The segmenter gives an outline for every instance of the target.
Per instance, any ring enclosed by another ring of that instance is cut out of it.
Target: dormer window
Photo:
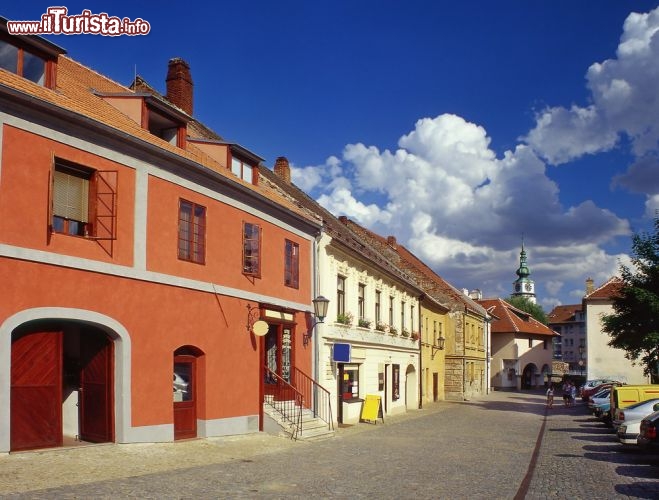
[[[185,125],[148,106],[147,111],[148,120],[147,127],[149,132],[171,144],[180,148],[185,148],[185,143],[186,129]]]
[[[248,163],[239,159],[233,156],[231,164],[231,170],[233,174],[240,178],[249,183],[253,183],[253,171],[254,167]]]
[[[19,36],[9,35],[6,31],[6,25],[2,24],[0,28],[0,67],[21,77],[48,88],[55,88],[55,71],[58,54],[66,52],[62,49],[42,38],[34,36]]]

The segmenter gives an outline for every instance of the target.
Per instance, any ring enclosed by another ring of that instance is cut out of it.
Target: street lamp
[[[584,364],[583,356],[585,349],[583,345],[581,345],[580,347],[579,345],[579,350],[580,358],[578,363],[580,367],[581,375],[582,376],[583,376],[583,372]]]
[[[318,323],[323,323],[326,316],[329,302],[329,299],[322,296],[319,296],[312,300],[314,308],[314,313],[315,319],[309,328],[307,333],[303,334],[303,342],[305,346],[310,342],[312,335],[313,330]]]

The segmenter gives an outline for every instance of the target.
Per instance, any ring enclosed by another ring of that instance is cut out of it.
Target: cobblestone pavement
[[[565,408],[562,403],[547,411],[546,424],[538,458],[527,494],[526,499],[559,499],[626,498],[659,499],[659,454],[623,446],[619,443],[613,430],[588,413],[584,403],[572,408]]]
[[[0,495],[9,498],[402,498],[530,498],[659,498],[659,477],[656,456],[619,453],[613,434],[587,415],[583,406],[567,409],[555,407],[545,419],[544,396],[531,393],[496,392],[474,401],[436,403],[375,425],[363,423],[339,430],[335,438],[306,444],[263,434],[159,444],[101,445],[88,447],[12,454],[0,457]]]

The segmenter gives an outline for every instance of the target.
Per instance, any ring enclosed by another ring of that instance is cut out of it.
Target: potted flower
[[[389,333],[392,335],[397,335],[398,333],[398,331],[395,326],[389,326]]]
[[[364,328],[370,328],[371,326],[371,320],[364,318],[359,318],[358,321],[358,326]]]
[[[353,321],[353,316],[351,312],[348,312],[344,314],[339,314],[338,313],[336,322],[344,325],[348,326],[352,325]]]
[[[410,336],[410,332],[405,328],[403,328],[401,333],[402,337],[404,337],[406,338]]]
[[[387,325],[384,323],[380,321],[378,321],[375,326],[375,330],[379,332],[383,333],[387,331]]]
[[[419,338],[420,337],[418,332],[412,332],[411,334],[411,338],[413,341],[417,341]]]

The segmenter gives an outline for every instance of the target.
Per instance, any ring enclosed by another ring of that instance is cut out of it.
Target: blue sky
[[[337,215],[346,215],[385,236],[394,235],[457,288],[481,289],[486,297],[510,295],[523,235],[539,302],[548,312],[555,304],[580,303],[587,276],[600,284],[617,272],[620,262],[628,262],[631,231],[648,230],[659,201],[659,1],[612,0],[464,1],[273,1],[186,3],[164,0],[160,2],[67,2],[70,15],[90,11],[149,21],[152,31],[146,36],[105,37],[90,35],[48,36],[74,58],[121,83],[129,84],[135,71],[163,92],[168,59],[180,56],[189,62],[195,86],[194,116],[215,130],[265,158],[270,168],[278,155],[288,156],[294,168],[294,181]],[[10,19],[37,20],[51,3],[13,2],[4,5],[1,14]]]

